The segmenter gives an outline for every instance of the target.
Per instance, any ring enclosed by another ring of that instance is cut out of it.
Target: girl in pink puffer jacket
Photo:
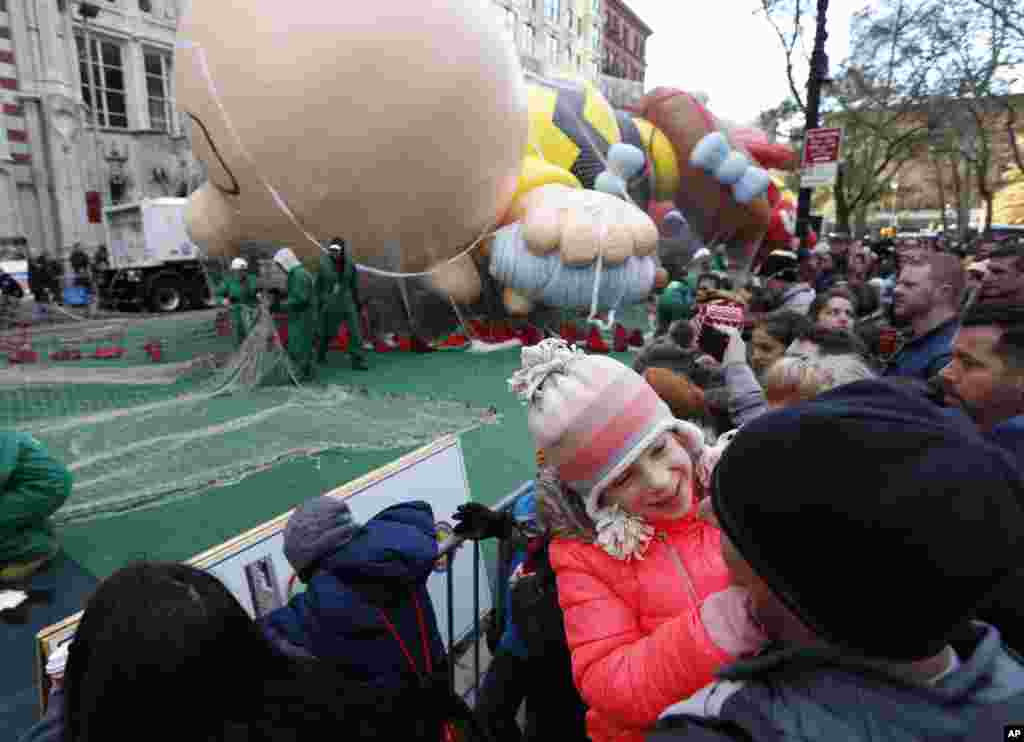
[[[538,519],[554,536],[550,549],[577,688],[588,705],[587,730],[593,742],[641,740],[665,708],[710,683],[715,671],[738,656],[758,650],[763,638],[748,616],[745,592],[730,586],[730,576],[720,554],[720,531],[697,516],[694,498],[695,466],[704,452],[703,435],[696,426],[676,419],[644,379],[618,361],[602,356],[588,356],[556,339],[523,350],[523,368],[512,377],[512,388],[528,403],[528,425],[549,466],[538,482]]]

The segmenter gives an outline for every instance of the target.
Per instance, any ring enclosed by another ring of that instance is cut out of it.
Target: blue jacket
[[[508,653],[523,659],[528,658],[528,650],[512,618],[511,603],[513,580],[509,579],[502,588],[505,592],[505,614],[503,630],[498,645],[498,651]],[[537,529],[536,510],[535,485],[531,482],[530,489],[518,498],[513,505],[511,511],[514,519],[531,532]],[[527,553],[526,548],[518,548],[513,553],[508,564],[508,577],[512,577],[516,571],[526,561]]]
[[[63,716],[64,696],[62,690],[56,690],[51,692],[48,702],[46,712],[42,718],[20,738],[18,742],[63,742]]]
[[[433,671],[445,668],[445,652],[426,585],[439,554],[435,522],[431,507],[426,502],[411,502],[389,507],[367,522],[353,539],[321,556],[306,591],[294,597],[288,604],[260,620],[261,627],[279,651],[292,654],[304,652],[342,666],[355,680],[393,689],[408,683],[412,672],[404,651],[385,625],[382,610],[396,629],[422,675],[427,670],[413,593],[417,597],[427,631]]]
[[[1018,706],[1024,699],[1024,662],[1004,648],[998,630],[986,624],[972,623],[967,636],[952,643],[963,664],[932,686],[913,685],[871,668],[859,660],[836,654],[830,656],[814,650],[778,650],[732,666],[718,674],[722,679],[666,711],[655,731],[648,735],[649,742],[684,740],[688,742],[722,742],[744,739],[767,742],[790,740],[841,740],[845,742],[935,742],[959,740],[971,732],[976,720],[987,717],[996,706],[1009,703]]]
[[[889,363],[882,376],[900,376],[911,377],[927,380],[939,373],[952,359],[952,347],[955,336],[959,328],[959,319],[954,317],[941,324],[926,334],[909,340]]]
[[[1024,474],[1024,415],[1020,415],[999,424],[983,435],[988,441],[1010,452]]]

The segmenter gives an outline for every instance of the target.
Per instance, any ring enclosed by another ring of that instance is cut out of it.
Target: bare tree
[[[959,176],[959,160],[967,164],[963,179],[972,181],[985,207],[984,229],[991,227],[994,197],[1005,164],[1021,158],[1016,141],[1016,113],[1014,100],[1010,94],[1012,79],[1006,73],[1024,60],[1024,49],[1016,43],[1013,29],[1005,23],[999,10],[977,5],[977,0],[943,0],[929,18],[929,38],[938,52],[932,71],[933,101],[931,118],[932,140],[941,142],[940,150],[953,159],[955,176]],[[967,227],[963,218],[965,203],[960,200],[961,232]]]
[[[808,9],[808,5],[813,6],[813,0],[761,0],[761,12],[772,27],[778,37],[786,59],[786,74],[793,102],[800,113],[806,113],[806,104],[801,85],[797,83],[797,62],[801,57],[805,63],[809,63],[810,55],[805,40],[804,20],[810,20],[813,29],[813,8]]]
[[[851,55],[843,63],[832,91],[832,113],[826,118],[844,128],[843,163],[833,190],[837,219],[841,228],[849,229],[851,218],[857,217],[856,232],[865,230],[867,209],[890,192],[890,185],[907,163],[919,156],[927,145],[928,127],[920,108],[928,87],[929,53],[923,38],[926,18],[931,11],[930,0],[888,0],[855,14],[851,27]]]
[[[1024,54],[1024,4],[1017,0],[967,0],[967,4],[982,8],[989,16],[992,22],[1001,28],[1001,42],[1019,61]],[[1013,100],[1009,99],[1004,109],[1005,122],[1004,127],[1011,155],[1017,167],[1024,172],[1024,143],[1018,133],[1020,117]]]

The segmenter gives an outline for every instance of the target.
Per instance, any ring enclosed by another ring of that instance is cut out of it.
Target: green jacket
[[[317,299],[312,276],[303,266],[298,265],[289,271],[287,275],[287,297],[282,305],[283,309],[291,315],[299,315],[309,312],[315,313],[317,306]]]
[[[350,257],[346,252],[342,273],[338,272],[334,258],[328,254],[321,254],[320,265],[315,281],[316,293],[320,301],[321,309],[327,310],[350,309],[356,308],[360,303],[358,287],[358,272]]]
[[[237,305],[254,306],[258,305],[257,292],[254,280],[248,273],[243,276],[227,275],[215,294],[218,299],[228,298],[233,306]]]
[[[688,319],[693,313],[695,302],[695,294],[685,281],[674,281],[665,288],[658,301],[657,309],[659,326],[664,327],[679,319]]]
[[[11,561],[38,556],[51,550],[55,544],[45,520],[62,506],[71,494],[73,476],[64,465],[51,456],[45,447],[29,433],[15,432],[0,433],[0,562]]]

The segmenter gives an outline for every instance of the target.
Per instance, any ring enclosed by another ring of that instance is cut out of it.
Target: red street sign
[[[806,131],[802,167],[812,167],[816,165],[838,163],[842,138],[842,128],[820,128]]]
[[[91,224],[102,224],[102,199],[100,191],[88,191],[86,194],[86,200],[88,220]]]

